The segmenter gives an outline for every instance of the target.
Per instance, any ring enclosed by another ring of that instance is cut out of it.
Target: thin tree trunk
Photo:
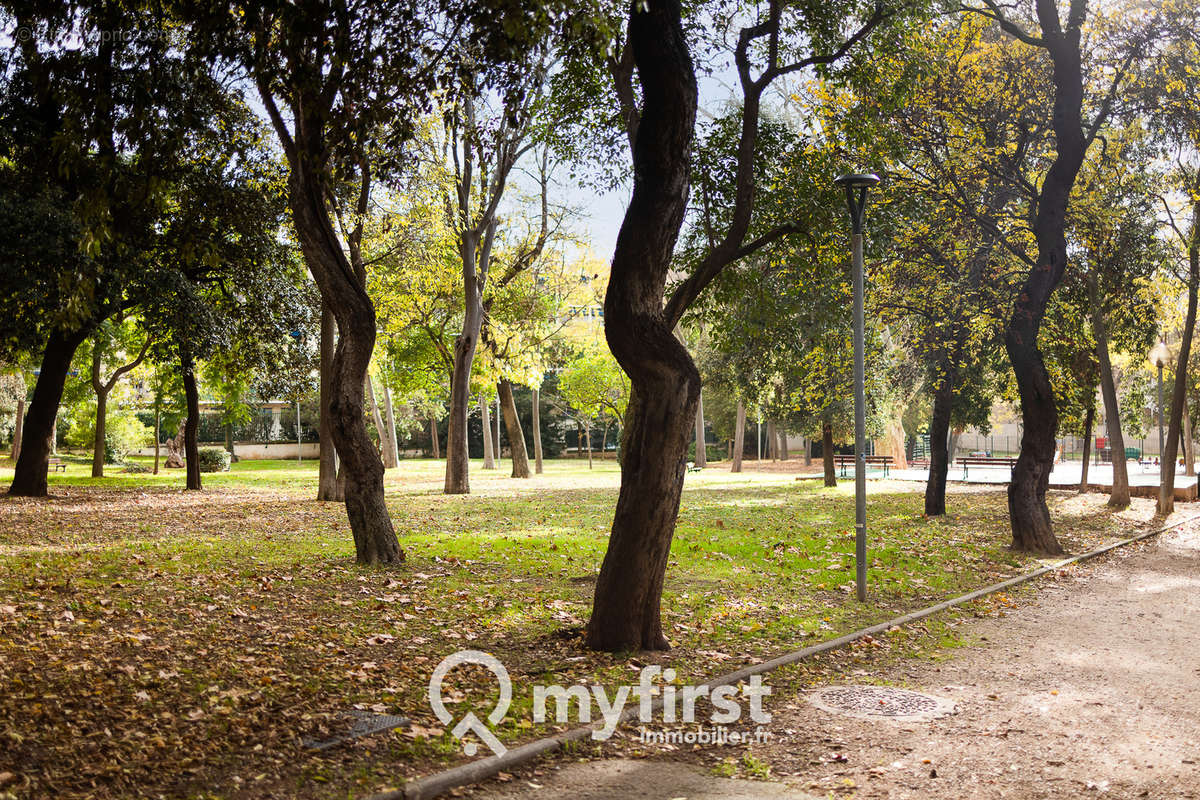
[[[93,458],[91,477],[104,477],[106,422],[106,413],[108,392],[102,389],[97,393],[96,402],[96,414],[94,430]]]
[[[187,415],[184,428],[185,434],[184,438],[186,466],[186,490],[202,490],[202,481],[199,467],[198,444],[199,410],[199,397],[194,372],[194,364],[190,356],[181,356],[181,368],[186,401],[186,411]]]
[[[157,475],[159,473],[160,453],[161,415],[161,410],[158,392],[156,390],[155,401],[154,449],[154,459],[153,474]]]
[[[1183,442],[1185,475],[1189,476],[1195,476],[1195,460],[1194,443],[1192,437],[1192,429],[1188,399],[1188,395],[1185,393],[1183,412]]]
[[[47,479],[48,461],[52,447],[50,441],[71,360],[80,343],[90,334],[92,328],[86,328],[65,336],[56,329],[50,333],[43,354],[41,367],[24,422],[20,446],[16,455],[15,473],[8,493],[13,496],[45,497],[47,493]]]
[[[432,452],[432,457],[436,460],[440,459],[440,448],[438,427],[436,418],[432,416],[429,419],[429,425],[431,438]]]
[[[319,444],[318,501],[344,501],[344,482],[338,479],[339,467],[333,435],[331,403],[333,394],[332,379],[332,365],[336,344],[336,320],[327,303],[322,302],[319,354],[319,415],[318,428]]]
[[[531,474],[529,467],[528,454],[518,414],[516,408],[511,383],[505,379],[498,382],[498,393],[503,417],[509,440],[512,460],[512,478],[529,478]]]
[[[1166,444],[1166,451],[1162,456],[1162,474],[1157,511],[1163,515],[1171,513],[1174,507],[1174,481],[1184,403],[1187,387],[1188,365],[1197,312],[1197,294],[1200,287],[1200,202],[1193,206],[1191,240],[1189,247],[1189,271],[1187,308],[1173,386]]]
[[[399,450],[399,445],[395,421],[395,416],[390,389],[386,383],[381,381],[383,392],[383,396],[386,412],[385,419],[385,423],[387,427],[387,435],[393,458],[395,462],[394,466],[398,466]]]
[[[376,427],[380,445],[380,452],[385,469],[398,467],[398,461],[394,442],[390,437],[373,388],[373,380],[368,372],[365,382],[366,395],[371,407],[373,421]]]
[[[483,469],[490,470],[496,468],[494,456],[489,406],[485,397],[480,394],[480,402],[484,455],[484,460]]]
[[[732,450],[732,463],[731,472],[736,473],[742,472],[746,411],[743,401],[739,398],[737,405],[735,427],[735,432]]]
[[[837,483],[834,458],[833,446],[832,427],[831,423],[825,422],[822,428],[824,483],[825,487],[835,487]]]
[[[803,441],[804,457],[804,466],[811,466],[812,462],[812,440],[806,436]]]
[[[703,468],[707,466],[707,458],[705,438],[705,428],[702,391],[697,403],[697,410],[694,422],[695,426],[695,460],[694,462],[697,467]]]
[[[585,436],[587,452],[588,465],[590,471],[593,467],[593,455],[590,434],[590,422],[585,422]]]
[[[535,470],[536,474],[543,474],[543,454],[540,421],[540,389],[534,388],[532,391],[532,421],[535,462]]]
[[[1092,442],[1092,437],[1095,418],[1095,406],[1094,403],[1088,407],[1085,417],[1084,440],[1082,455],[1081,476],[1079,487],[1079,493],[1085,493],[1088,488],[1088,476]]]
[[[1093,333],[1096,340],[1101,393],[1103,399],[1107,432],[1112,455],[1111,459],[1113,474],[1112,486],[1108,506],[1116,508],[1126,508],[1130,503],[1130,489],[1121,418],[1108,344],[1107,323],[1100,300],[1095,274],[1088,274],[1088,287]]]
[[[947,480],[951,457],[949,445],[950,437],[950,424],[952,411],[954,374],[949,364],[943,360],[941,380],[939,384],[935,385],[930,433],[930,465],[924,501],[924,512],[927,517],[940,516],[946,513],[945,497]]]

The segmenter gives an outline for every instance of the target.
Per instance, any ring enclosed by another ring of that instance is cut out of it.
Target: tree
[[[117,322],[107,321],[99,326],[92,345],[90,379],[96,398],[93,451],[92,477],[103,477],[106,451],[105,440],[108,396],[120,379],[126,374],[137,368],[145,358],[152,341],[144,333],[139,337],[135,319]],[[119,366],[115,367],[107,379],[102,378],[106,354],[118,357]],[[142,339],[140,348],[135,351],[137,337]],[[133,359],[123,363],[131,354]]]
[[[559,396],[576,414],[576,419],[588,428],[587,444],[589,455],[589,469],[591,464],[590,424],[592,420],[604,420],[605,432],[601,442],[607,439],[608,424],[619,424],[626,414],[629,398],[629,380],[611,354],[598,348],[589,348],[568,362],[560,373],[558,388]]]

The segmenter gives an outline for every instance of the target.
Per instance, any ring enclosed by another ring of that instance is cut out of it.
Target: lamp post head
[[[1167,347],[1163,341],[1159,340],[1149,354],[1149,358],[1151,363],[1161,370],[1169,360],[1170,354]]]
[[[836,178],[834,183],[844,186],[851,219],[853,234],[862,234],[862,222],[867,190],[880,182],[879,177],[873,174],[866,174],[845,174]]]

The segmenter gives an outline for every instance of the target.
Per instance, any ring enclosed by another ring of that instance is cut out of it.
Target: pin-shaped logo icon
[[[443,725],[449,725],[454,718],[446,707],[442,695],[442,684],[447,674],[456,667],[466,664],[480,665],[491,671],[498,680],[500,693],[497,705],[487,718],[494,726],[504,718],[511,703],[512,695],[512,685],[507,671],[503,664],[491,654],[475,650],[463,650],[450,655],[441,661],[435,669],[429,683],[428,696],[431,708]],[[473,733],[497,755],[503,755],[508,750],[483,722],[471,711],[450,730],[453,737],[460,739],[468,732]],[[479,748],[475,742],[468,741],[463,744],[464,753],[469,756],[475,755]]]

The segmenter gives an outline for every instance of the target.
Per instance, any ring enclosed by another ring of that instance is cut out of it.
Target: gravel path
[[[956,714],[929,722],[872,721],[832,714],[804,702],[777,702],[772,728],[778,740],[752,750],[781,779],[768,782],[729,781],[681,760],[609,761],[539,769],[540,776],[482,788],[476,796],[500,798],[650,798],[695,800],[832,797],[956,800],[963,798],[1163,798],[1200,798],[1200,524],[1193,523],[1154,541],[1115,552],[1074,579],[1042,583],[1035,600],[1000,619],[980,619],[970,626],[980,645],[961,649],[948,662],[903,662],[876,679],[957,702]]]

